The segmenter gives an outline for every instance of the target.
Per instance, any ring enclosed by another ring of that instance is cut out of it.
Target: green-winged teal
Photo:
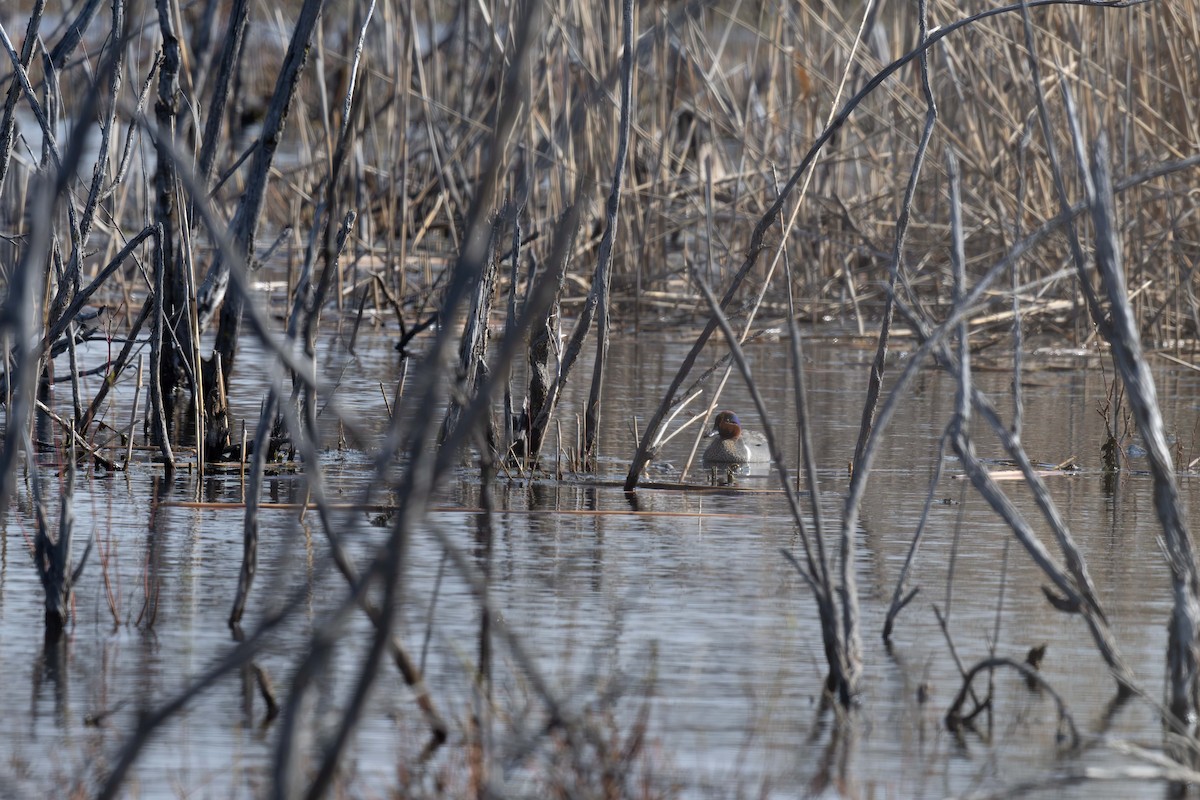
[[[720,437],[708,446],[704,452],[703,457],[706,462],[731,464],[746,463],[765,463],[771,460],[769,448],[766,438],[759,433],[743,431],[737,415],[730,411],[720,411],[715,418],[711,435]]]

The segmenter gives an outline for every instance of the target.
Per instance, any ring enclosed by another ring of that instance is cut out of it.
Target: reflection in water
[[[70,676],[67,662],[68,652],[66,637],[48,629],[43,639],[43,649],[34,663],[33,704],[34,723],[37,724],[37,713],[39,702],[43,697],[43,690],[48,686],[53,695],[54,725],[61,729],[69,725],[69,686]]]
[[[888,648],[878,635],[934,473],[941,430],[953,409],[954,387],[930,370],[909,398],[877,461],[858,530],[866,674],[860,714],[847,720],[823,705],[824,656],[812,597],[779,551],[796,549],[794,525],[771,471],[692,476],[688,488],[675,485],[690,448],[682,436],[668,444],[650,476],[664,487],[627,495],[618,488],[634,444],[632,431],[609,425],[601,444],[601,476],[594,483],[500,474],[485,493],[472,469],[433,499],[429,519],[410,536],[398,636],[423,671],[436,709],[454,724],[450,744],[423,765],[418,758],[429,736],[411,691],[394,668],[386,673],[350,746],[341,786],[348,795],[376,796],[443,783],[451,794],[465,789],[464,745],[476,723],[489,726],[497,793],[521,794],[545,785],[555,753],[544,745],[552,725],[543,691],[639,755],[633,772],[661,791],[677,786],[685,796],[777,795],[932,796],[1008,786],[1064,767],[1111,766],[1113,751],[1099,745],[1061,756],[1054,738],[1054,706],[1013,674],[995,673],[986,735],[949,736],[940,721],[961,682],[933,607],[939,605],[964,665],[994,653],[1021,661],[1031,647],[1048,644],[1041,674],[1062,697],[1085,733],[1152,742],[1160,737],[1155,714],[1140,702],[1114,706],[1112,683],[1078,619],[1049,610],[1039,590],[1045,579],[1016,547],[1005,564],[1008,535],[944,459],[910,585],[919,594],[899,616]],[[97,550],[77,586],[74,624],[57,644],[42,639],[40,586],[27,554],[32,523],[23,509],[12,514],[0,548],[0,657],[9,679],[0,683],[6,788],[36,797],[53,787],[86,785],[116,756],[144,709],[159,706],[228,653],[239,636],[226,625],[240,570],[243,519],[240,506],[180,505],[199,497],[214,504],[240,503],[243,487],[238,474],[178,475],[169,484],[147,467],[104,482],[80,477],[78,519],[97,535]],[[302,475],[268,477],[259,514],[260,568],[247,610],[247,633],[297,592],[303,609],[271,633],[264,649],[158,731],[134,768],[141,796],[174,796],[179,787],[202,787],[211,796],[259,797],[268,782],[278,728],[262,695],[264,685],[285,697],[312,632],[345,596],[345,583],[330,567],[324,536],[295,506],[306,498]],[[1106,478],[1099,467],[1104,424],[1093,408],[1103,377],[1082,369],[1045,373],[1026,392],[1025,435],[1033,458],[1056,464],[1076,455],[1081,474],[1047,480],[1086,555],[1123,650],[1146,688],[1162,685],[1169,578],[1158,549],[1149,481],[1135,467]],[[840,518],[868,356],[849,347],[810,345],[810,413],[822,423],[813,433],[827,520]],[[310,714],[314,759],[351,691],[371,641],[371,626],[353,614],[319,682]],[[628,348],[614,342],[609,403],[648,414],[680,355],[674,346]],[[396,363],[385,343],[363,341],[358,360],[336,364],[342,387],[332,400],[378,433],[386,417],[378,386],[394,384]],[[764,344],[749,353],[786,453],[797,453],[785,359]],[[335,501],[352,502],[371,461],[363,452],[332,449],[322,455]],[[1195,428],[1195,378],[1180,371],[1159,373],[1166,416],[1178,432]],[[359,560],[388,535],[387,509],[343,513],[339,535]],[[490,575],[488,615],[441,545],[439,535],[461,548],[479,574]],[[246,368],[231,391],[252,417],[262,378]],[[515,631],[530,662],[518,660],[501,631]],[[733,386],[721,401],[742,409],[753,405]],[[1003,403],[1008,377],[997,375],[990,388]],[[329,445],[337,442],[337,426],[322,416]],[[1104,789],[1127,795],[1139,786],[1119,783]],[[1028,510],[1032,501],[1013,485],[1014,500]],[[39,755],[48,749],[63,755],[51,764]],[[1185,459],[1195,443],[1179,436]],[[955,540],[953,588],[947,585]]]

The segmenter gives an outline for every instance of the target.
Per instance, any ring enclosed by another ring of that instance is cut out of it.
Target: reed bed
[[[507,198],[520,198],[524,254],[544,264],[555,223],[581,190],[581,234],[573,246],[564,299],[578,299],[598,246],[617,143],[616,51],[611,45],[619,26],[606,5],[552,4],[520,104],[524,114],[500,156],[505,167],[489,198],[476,197],[503,64],[514,38],[516,6],[476,9],[417,3],[410,14],[383,4],[366,32],[354,107],[354,139],[337,202],[359,213],[332,298],[344,309],[380,274],[408,320],[435,304],[474,199],[497,211]],[[858,10],[836,4],[739,3],[732,8],[685,3],[635,9],[637,67],[628,175],[613,254],[613,310],[621,322],[657,327],[704,311],[687,278],[687,264],[696,263],[720,286],[774,195],[774,178],[799,162],[841,99],[916,41],[915,15],[887,7],[860,28]],[[909,288],[923,304],[948,303],[950,279],[945,247],[944,148],[952,145],[962,164],[968,268],[976,272],[1014,241],[1060,212],[1044,144],[1034,133],[1033,96],[1019,23],[1010,13],[978,21],[932,51],[933,97],[939,112],[927,170],[917,188],[905,257]],[[1079,89],[1080,125],[1112,141],[1117,181],[1194,154],[1198,119],[1193,81],[1198,8],[1186,2],[1163,10],[1152,4],[1105,10],[1058,4],[1035,11],[1039,63],[1060,152],[1069,146],[1060,87]],[[806,319],[878,320],[895,222],[925,115],[919,78],[906,69],[868,96],[818,158],[807,195],[788,210],[786,248],[795,265],[793,289]],[[287,156],[268,188],[262,248],[286,231],[273,264],[280,279],[301,258],[341,118],[354,44],[364,8],[354,3],[323,18],[281,145]],[[1128,230],[1137,231],[1131,285],[1151,284],[1138,298],[1157,342],[1195,337],[1196,313],[1184,287],[1197,254],[1192,175],[1182,171],[1140,184],[1120,196]],[[227,216],[246,185],[244,172],[230,169],[253,141],[289,39],[291,7],[251,5],[230,101],[217,125],[215,178],[230,173],[213,194]],[[206,126],[230,3],[204,2],[182,7],[179,138],[193,149]],[[150,204],[144,180],[122,184],[95,225],[90,269],[110,257]],[[109,146],[117,153],[155,54],[159,33],[151,14],[128,23],[134,36],[118,99],[120,124]],[[1068,253],[1062,237],[1049,237],[1022,263],[1022,284],[1039,303],[1078,296],[1072,280],[1061,275]],[[99,67],[107,20],[97,13],[86,31],[87,50],[72,53],[59,80],[64,93],[60,119],[73,120],[81,97],[71,97]],[[21,149],[1,196],[7,236],[21,236],[28,179],[37,160]],[[1089,327],[1074,303],[1069,313],[1051,306],[1046,323],[1079,339]],[[930,26],[943,25],[988,8],[932,4]],[[10,32],[28,17],[23,9],[7,11]],[[773,280],[766,299],[781,302],[787,291]],[[50,43],[68,20],[57,20],[42,31]],[[377,289],[366,301],[393,311]],[[4,62],[0,76],[11,85],[11,64]],[[37,58],[29,77],[43,80]],[[6,262],[18,254],[10,238]]]

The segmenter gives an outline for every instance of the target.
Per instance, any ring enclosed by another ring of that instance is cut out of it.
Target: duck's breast
[[[704,452],[703,457],[705,461],[719,463],[739,463],[747,460],[748,454],[743,447],[738,447],[738,440],[717,439],[710,444]]]

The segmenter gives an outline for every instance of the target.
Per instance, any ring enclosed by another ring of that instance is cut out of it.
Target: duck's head
[[[712,435],[718,435],[724,440],[735,440],[741,436],[741,429],[740,422],[736,414],[730,411],[721,411],[716,416],[714,420]]]

